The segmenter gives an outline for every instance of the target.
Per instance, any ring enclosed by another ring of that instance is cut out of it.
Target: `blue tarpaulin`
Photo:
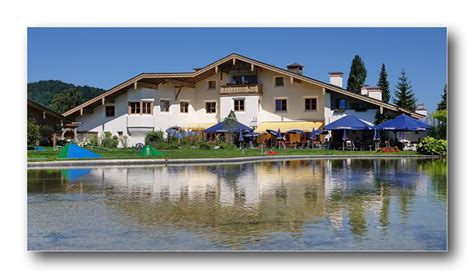
[[[204,132],[209,133],[215,133],[232,132],[236,133],[240,132],[241,129],[244,133],[253,131],[253,129],[239,122],[232,123],[228,127],[225,122],[219,122],[219,123],[206,129]]]
[[[423,122],[415,119],[406,115],[402,114],[393,119],[385,121],[377,126],[376,127],[376,128],[381,130],[404,131],[424,131],[431,127],[430,126]]]
[[[101,156],[95,153],[84,148],[78,146],[72,143],[68,143],[62,150],[59,155],[58,157],[61,158],[100,158]]]

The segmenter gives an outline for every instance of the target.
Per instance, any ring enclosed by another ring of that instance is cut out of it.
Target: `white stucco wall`
[[[256,95],[251,95],[249,96],[224,96],[220,98],[221,112],[222,117],[221,120],[229,114],[231,110],[234,110],[234,99],[244,99],[244,103],[245,111],[234,111],[238,121],[248,126],[256,125],[260,125],[258,114],[259,116],[259,102],[260,96]]]
[[[263,93],[261,102],[262,106],[262,109],[259,114],[259,122],[276,121],[293,121],[297,120],[320,121],[324,120],[324,98],[321,86],[320,87],[303,82],[299,83],[295,82],[292,85],[289,77],[284,77],[284,87],[274,87],[274,78],[281,75],[268,71],[259,71],[259,79],[263,85]],[[305,97],[317,97],[317,111],[305,111]],[[287,112],[275,112],[275,98],[287,98]]]

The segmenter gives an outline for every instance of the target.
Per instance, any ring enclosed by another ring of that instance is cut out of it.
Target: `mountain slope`
[[[77,86],[73,84],[67,83],[57,80],[45,80],[36,82],[28,83],[27,88],[27,98],[43,105],[47,107],[54,108],[50,105],[54,96],[58,94],[64,94],[72,90],[76,90],[80,92],[81,103],[86,101],[104,92],[104,89],[87,86]],[[60,113],[64,111],[55,111]]]

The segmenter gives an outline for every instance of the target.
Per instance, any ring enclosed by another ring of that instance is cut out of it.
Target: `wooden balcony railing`
[[[225,85],[220,87],[220,94],[259,94],[263,93],[263,89],[262,84],[242,84],[238,85]]]

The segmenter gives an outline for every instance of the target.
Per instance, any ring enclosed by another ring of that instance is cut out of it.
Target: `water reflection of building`
[[[250,207],[258,205],[264,199],[268,200],[282,198],[295,203],[304,202],[306,194],[314,194],[320,197],[323,202],[324,198],[324,173],[321,169],[323,161],[285,161],[275,163],[266,161],[257,167],[253,164],[209,166],[197,166],[189,167],[173,166],[167,167],[163,166],[144,168],[97,168],[92,170],[91,175],[109,185],[113,185],[114,190],[131,193],[135,196],[139,194],[153,198],[161,198],[165,197],[174,200],[180,199],[184,196],[188,199],[203,199],[210,194],[217,194],[219,203],[232,206],[238,202]],[[316,184],[316,194],[311,189]],[[308,166],[312,169],[307,171]]]
[[[220,235],[247,236],[251,233],[257,237],[271,231],[290,231],[297,234],[303,232],[306,224],[327,221],[342,237],[346,230],[356,237],[365,237],[375,221],[378,229],[385,235],[394,219],[402,224],[407,223],[413,201],[418,196],[424,196],[429,183],[427,175],[419,172],[417,160],[375,160],[347,159],[345,160],[320,160],[268,162],[226,165],[172,166],[113,168],[94,168],[80,183],[88,190],[98,186],[111,201],[107,203],[128,217],[146,225],[155,225],[165,223],[183,226],[188,229],[198,226],[209,227]]]

